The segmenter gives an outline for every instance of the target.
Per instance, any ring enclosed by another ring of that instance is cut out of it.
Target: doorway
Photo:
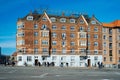
[[[91,60],[89,58],[87,62],[88,63],[88,67],[91,67]]]
[[[35,66],[39,65],[38,64],[38,59],[35,59]]]

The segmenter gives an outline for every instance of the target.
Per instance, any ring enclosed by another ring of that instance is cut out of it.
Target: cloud
[[[15,48],[16,46],[16,41],[12,40],[7,40],[9,41],[4,41],[0,42],[0,46],[3,48]]]

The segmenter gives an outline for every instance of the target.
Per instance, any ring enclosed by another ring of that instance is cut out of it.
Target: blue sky
[[[76,12],[86,13],[91,16],[93,14],[95,15],[100,22],[110,22],[119,19],[120,21],[120,0],[0,0],[0,45],[2,48],[2,54],[9,55],[11,55],[14,51],[15,53],[16,47],[16,25],[17,19],[23,17],[28,14],[31,10],[33,11],[34,9],[45,8],[46,8],[47,6],[48,10],[59,11]]]

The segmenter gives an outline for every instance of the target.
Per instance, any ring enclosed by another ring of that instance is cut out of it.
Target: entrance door
[[[35,66],[39,65],[38,64],[38,59],[35,59]]]
[[[88,60],[87,64],[88,62],[88,67],[92,66],[91,65],[91,60],[89,58]]]

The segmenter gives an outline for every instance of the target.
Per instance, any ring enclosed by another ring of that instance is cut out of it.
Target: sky
[[[102,22],[111,22],[115,20],[120,20],[120,0],[0,0],[0,46],[2,47],[2,51],[1,51],[3,55],[10,55],[14,52],[16,51],[16,32],[17,28],[16,23],[18,18],[21,18],[27,15],[30,11],[34,11],[36,9],[42,9],[47,8],[48,10],[57,11],[66,11],[66,13],[73,12],[81,13],[85,13],[92,17],[93,13],[99,21]]]

